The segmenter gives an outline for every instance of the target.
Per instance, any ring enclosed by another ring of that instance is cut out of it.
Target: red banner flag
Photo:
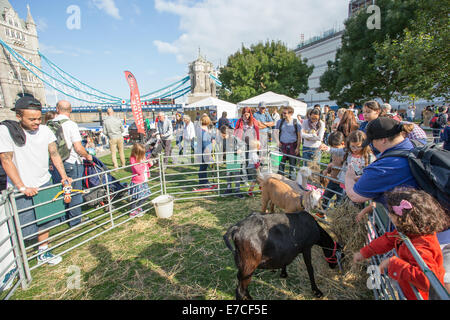
[[[128,71],[125,71],[125,75],[128,83],[130,87],[131,95],[130,102],[131,100],[131,106],[136,125],[139,133],[146,134],[145,127],[144,118],[142,110],[142,106],[140,98],[140,95],[136,79],[132,73]]]

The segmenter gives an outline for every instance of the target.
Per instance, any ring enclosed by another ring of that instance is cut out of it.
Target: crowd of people
[[[399,255],[382,262],[382,272],[385,267],[391,278],[398,280],[407,298],[413,298],[413,293],[406,288],[408,283],[414,283],[424,297],[428,297],[429,284],[417,264],[398,241],[398,231],[408,235],[426,262],[446,288],[450,290],[450,237],[448,209],[442,206],[435,198],[423,195],[406,158],[394,155],[386,156],[393,151],[411,151],[418,143],[427,144],[427,136],[424,130],[415,123],[415,106],[407,109],[407,122],[388,104],[381,105],[376,101],[367,101],[359,111],[354,104],[334,111],[328,106],[316,105],[308,111],[306,117],[296,116],[292,107],[273,108],[269,110],[265,102],[261,102],[256,111],[249,107],[242,108],[240,117],[233,127],[225,112],[219,120],[216,114],[198,114],[194,122],[189,115],[176,114],[173,120],[159,112],[155,129],[150,138],[159,138],[164,154],[164,165],[168,165],[170,157],[174,157],[173,140],[178,150],[178,155],[190,155],[199,167],[197,192],[218,188],[208,177],[208,167],[217,162],[226,166],[226,189],[222,192],[242,198],[241,186],[248,185],[247,195],[253,196],[257,171],[268,164],[269,142],[274,141],[282,155],[279,173],[295,180],[294,174],[300,157],[307,163],[320,162],[323,152],[331,153],[330,165],[321,173],[330,179],[323,197],[324,208],[330,205],[336,193],[336,204],[345,196],[362,208],[356,219],[361,222],[372,212],[376,203],[382,204],[389,210],[392,226],[388,233],[353,255],[356,262],[397,247]],[[6,121],[0,125],[0,160],[10,185],[15,187],[21,194],[17,199],[17,210],[33,207],[32,197],[38,194],[38,189],[58,183],[73,183],[74,189],[81,189],[82,160],[92,161],[92,156],[83,145],[78,125],[70,120],[71,106],[67,101],[58,101],[56,114],[47,114],[43,126],[40,102],[30,96],[19,99],[14,109],[20,122]],[[67,220],[71,228],[81,223],[81,195],[74,195],[71,202],[66,205],[67,215],[42,224],[31,223],[37,219],[33,208],[19,214],[20,223],[28,226],[22,229],[23,236],[28,239],[37,238],[39,245],[38,262],[56,265],[63,258],[53,255],[48,245],[48,228]],[[151,193],[148,182],[152,165],[144,143],[134,143],[129,161],[133,175],[129,192],[133,204],[131,217],[143,216],[142,206]],[[114,116],[114,111],[110,109],[103,125],[103,132],[109,140],[114,168],[119,168],[117,150],[122,167],[126,166],[123,135],[124,129],[122,121]],[[447,107],[440,107],[437,114],[430,116],[428,107],[423,114],[423,124],[439,124],[439,131],[435,141],[444,142],[443,148],[449,150],[450,126]],[[61,129],[64,139],[59,139],[57,132]],[[326,215],[317,215],[322,219],[326,219]]]

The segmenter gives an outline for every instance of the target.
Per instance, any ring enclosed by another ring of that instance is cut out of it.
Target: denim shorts
[[[56,218],[52,220],[43,224],[38,225],[34,223],[25,227],[21,228],[22,234],[24,238],[36,233],[40,230],[43,230],[54,226],[62,222],[62,218]],[[18,214],[20,223],[21,226],[33,222],[37,220],[34,209],[30,209],[25,211]],[[20,195],[16,198],[16,202],[17,210],[19,211],[33,206],[33,197],[27,197],[24,195]],[[39,188],[47,187],[52,185],[50,181]],[[24,240],[33,240],[38,237],[36,235],[32,237]]]

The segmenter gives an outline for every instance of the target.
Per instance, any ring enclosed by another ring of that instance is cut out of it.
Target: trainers
[[[62,261],[62,257],[53,255],[51,251],[47,251],[47,252],[40,254],[39,254],[37,259],[38,261],[38,263],[46,263],[53,266],[58,264]]]
[[[316,213],[315,216],[320,219],[323,220],[327,221],[327,216],[323,214],[319,213]]]
[[[138,214],[135,216],[139,217],[143,217],[144,215],[143,210],[144,209],[140,208],[138,210],[137,208]]]
[[[8,290],[11,288],[14,282],[14,280],[9,281],[11,280],[10,279],[17,269],[16,268],[12,268],[8,273],[6,273],[2,282],[0,285],[0,292]]]
[[[134,210],[134,211],[130,213],[130,217],[133,218],[137,217],[139,215],[139,211],[138,210]]]

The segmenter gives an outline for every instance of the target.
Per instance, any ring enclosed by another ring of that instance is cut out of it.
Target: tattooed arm
[[[62,160],[58,152],[57,147],[55,142],[53,142],[49,144],[48,149],[51,160],[52,161],[54,166],[60,175],[62,179],[61,183],[63,183],[66,179],[70,184],[72,183],[72,179],[68,178],[67,174],[66,174]]]
[[[6,152],[4,153],[0,153],[0,157],[1,163],[7,175],[18,190],[22,189],[21,192],[27,196],[32,197],[38,193],[38,188],[32,188],[26,187],[21,179],[17,168],[13,162],[13,152]]]

